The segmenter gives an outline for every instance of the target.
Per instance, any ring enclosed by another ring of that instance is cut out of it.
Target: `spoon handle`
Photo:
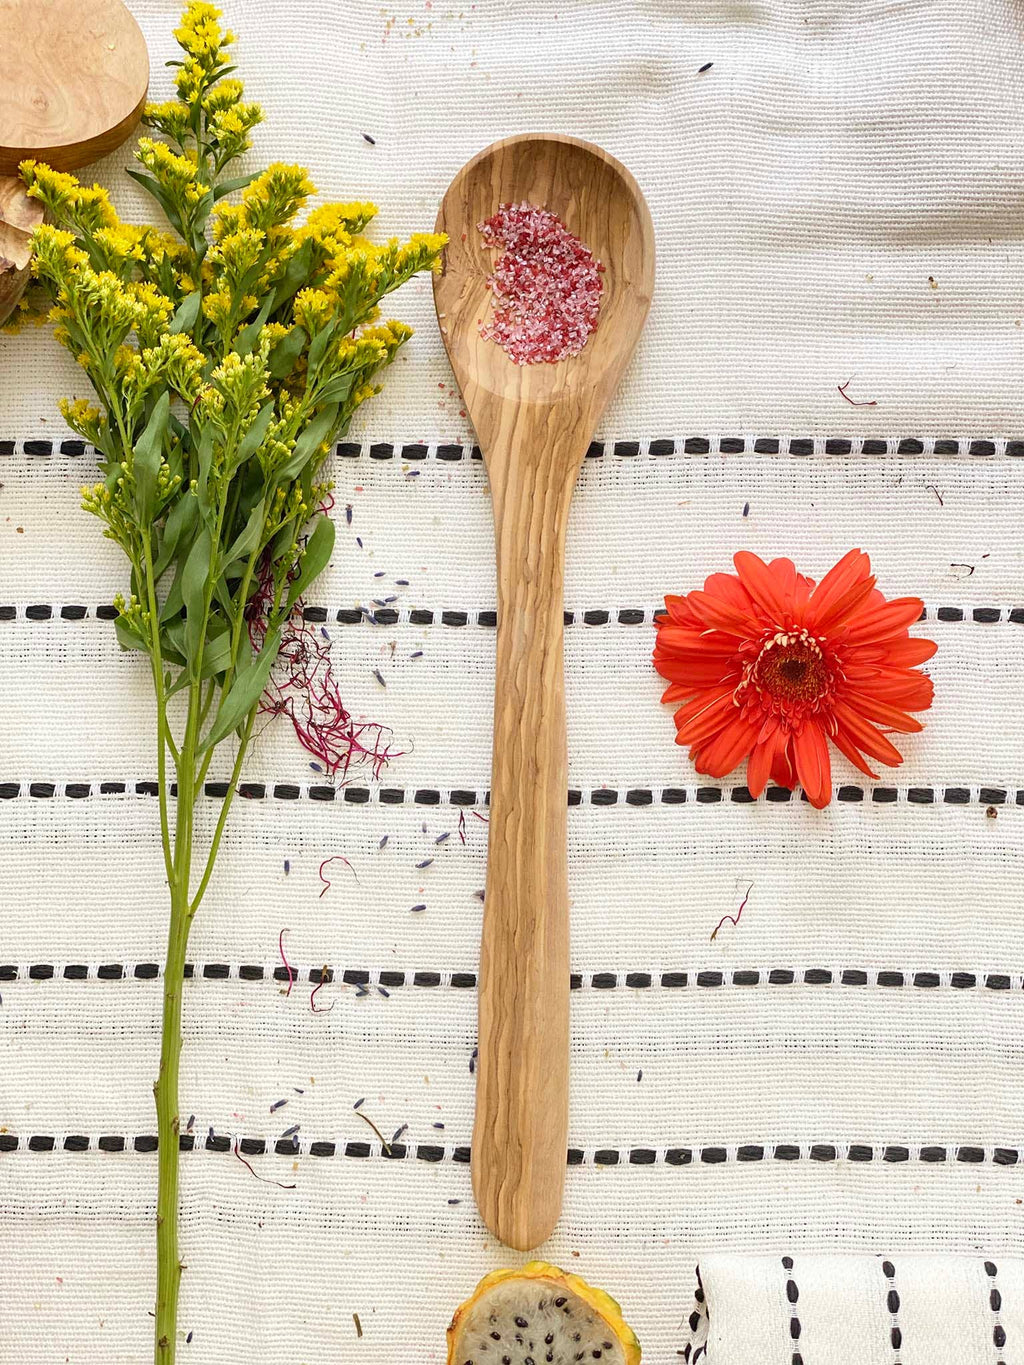
[[[489,457],[488,466],[495,515],[499,604],[488,864],[479,982],[479,1053],[472,1172],[476,1201],[486,1224],[504,1242],[522,1251],[535,1247],[550,1234],[560,1214],[565,1173],[568,1119],[569,955],[566,837],[567,767],[563,657],[563,592],[565,524],[572,487],[537,431],[536,460]]]

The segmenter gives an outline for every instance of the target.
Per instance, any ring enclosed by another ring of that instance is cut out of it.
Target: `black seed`
[[[548,1333],[545,1337],[545,1344],[550,1345],[553,1343],[554,1339],[553,1333]]]
[[[515,1334],[515,1340],[518,1345],[525,1345],[525,1340],[520,1332]]]
[[[518,1315],[514,1320],[517,1327],[524,1329],[528,1327],[528,1321],[524,1318]]]
[[[502,1365],[511,1365],[511,1358],[507,1355],[502,1357]]]
[[[613,1343],[606,1341],[602,1343],[604,1350],[609,1351],[613,1349]]]
[[[490,1334],[491,1338],[495,1341],[501,1341],[501,1334],[493,1330]]]
[[[574,1342],[580,1342],[581,1338],[581,1334],[578,1332],[573,1335]]]
[[[545,1357],[546,1362],[552,1362],[554,1359],[553,1353],[548,1352]]]
[[[524,1365],[535,1365],[535,1362],[532,1356],[526,1356],[524,1360]]]
[[[595,1359],[602,1359],[602,1351],[598,1349],[592,1350],[592,1357]]]
[[[554,1300],[555,1307],[560,1308],[566,1303],[566,1297],[559,1297]]]

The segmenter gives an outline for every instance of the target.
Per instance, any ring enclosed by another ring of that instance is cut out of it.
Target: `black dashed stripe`
[[[1002,1305],[1002,1297],[1001,1292],[996,1283],[998,1272],[996,1264],[990,1260],[985,1260],[984,1265],[986,1273],[989,1278],[989,1306],[993,1317],[992,1340],[997,1353],[996,1365],[1005,1365],[1003,1354],[1007,1339],[1005,1329],[1002,1324],[1000,1317]]]
[[[900,1302],[900,1296],[895,1284],[895,1268],[893,1262],[885,1259],[882,1263],[882,1270],[886,1280],[886,1306],[890,1316],[890,1343],[893,1354],[893,1365],[900,1365],[900,1354],[902,1347],[902,1331],[899,1320]]]
[[[680,454],[691,456],[756,454],[787,455],[804,458],[817,454],[832,456],[931,455],[966,455],[976,459],[998,456],[1017,458],[1024,456],[1024,439],[982,437],[948,438],[808,437],[691,435],[640,440],[624,438],[592,442],[587,452],[587,458],[600,458],[608,454],[624,459],[635,458],[642,453],[658,458]],[[378,461],[417,461],[433,458],[446,462],[481,459],[479,447],[461,443],[446,443],[340,442],[334,451],[339,459],[357,459],[363,457]],[[32,457],[49,457],[56,453],[76,457],[95,452],[81,440],[24,439],[0,438],[0,456],[12,456],[19,452]]]
[[[732,1149],[719,1146],[621,1149],[597,1147],[588,1151],[574,1146],[567,1150],[567,1165],[576,1166],[613,1167],[623,1165],[710,1166],[771,1160],[788,1162],[810,1161],[830,1163],[847,1161],[884,1163],[933,1160],[929,1153],[964,1150],[931,1146],[912,1150],[895,1144],[876,1147],[853,1143],[841,1148],[832,1143],[778,1143],[771,1146],[747,1142]],[[355,1140],[339,1143],[323,1140],[307,1140],[293,1134],[269,1144],[265,1138],[238,1136],[240,1151],[259,1155],[270,1151],[289,1156],[305,1151],[315,1156],[382,1157],[393,1160],[412,1159],[434,1164],[448,1161],[466,1165],[470,1160],[469,1145],[411,1144],[391,1143],[387,1152],[377,1143]],[[16,1152],[49,1153],[62,1148],[67,1151],[155,1152],[158,1138],[150,1133],[137,1135],[107,1134],[95,1137],[79,1134],[59,1138],[50,1134],[22,1135],[0,1131],[0,1154]],[[230,1152],[236,1138],[210,1130],[204,1139],[189,1131],[180,1136],[181,1151]],[[1021,1154],[1019,1149],[997,1149],[992,1165],[1016,1164]],[[1012,1162],[998,1161],[999,1152],[1011,1154]],[[986,1269],[993,1280],[996,1273],[992,1262],[986,1262]],[[996,1312],[1001,1298],[990,1299]]]
[[[419,607],[371,606],[337,607],[321,604],[304,606],[302,616],[307,623],[336,623],[340,625],[392,626],[403,622],[417,626],[440,625],[457,628],[472,624],[492,630],[497,625],[497,611],[492,608],[470,610],[451,608],[437,610]],[[0,621],[46,622],[51,621],[116,620],[117,613],[112,604],[68,604],[30,603],[23,606],[8,603],[0,605]],[[1024,607],[988,605],[972,607],[969,611],[961,606],[941,605],[923,608],[919,622],[995,624],[1024,624]],[[566,610],[564,617],[565,625],[605,626],[611,623],[628,626],[647,626],[667,615],[663,607],[633,607]]]
[[[792,1365],[804,1365],[798,1346],[802,1330],[797,1306],[799,1301],[799,1291],[794,1274],[794,1262],[792,1256],[782,1256],[782,1265],[786,1273],[786,1296],[790,1309],[790,1315],[788,1327],[789,1337],[792,1344]]]
[[[808,968],[801,971],[782,967],[741,968],[726,972],[716,969],[653,972],[641,970],[573,972],[570,977],[570,989],[627,990],[700,988],[713,989],[729,985],[742,988],[802,985],[933,989],[940,988],[962,991],[979,987],[1000,993],[1024,988],[1024,979],[1019,974],[917,971],[913,973],[883,970],[870,973],[858,968]],[[353,985],[379,984],[389,988],[413,987],[475,989],[478,980],[474,971],[457,970],[450,972],[357,969],[318,965],[293,968],[299,976],[312,982],[340,980]],[[0,983],[55,980],[86,981],[154,980],[161,975],[161,964],[153,961],[132,964],[37,963],[28,965],[0,962]],[[206,962],[186,964],[186,974],[198,980],[288,980],[287,968],[277,964]],[[960,1160],[969,1162],[977,1148],[963,1147]]]
[[[489,804],[489,793],[463,789],[420,788],[409,791],[403,788],[334,787],[330,785],[278,783],[269,788],[264,782],[240,782],[238,793],[250,799],[342,801],[352,804],[368,804],[434,806],[468,806]],[[842,786],[836,795],[841,803],[860,802],[869,794],[873,804],[927,806],[937,805],[1024,806],[1024,788],[986,787],[910,787],[904,790],[893,787],[862,787]],[[566,793],[568,806],[615,807],[621,800],[634,807],[695,804],[699,806],[753,803],[748,787],[701,786],[686,788],[631,788],[621,792],[615,788],[571,789]],[[63,795],[79,800],[94,795],[124,795],[157,796],[158,786],[152,779],[140,779],[132,783],[105,781],[94,782],[72,781],[60,784],[50,781],[0,780],[0,801],[21,798],[48,799]],[[796,801],[807,802],[803,792],[768,786],[757,802],[784,804]],[[203,795],[220,799],[228,793],[226,781],[206,781]],[[171,783],[171,795],[176,795],[176,785]]]

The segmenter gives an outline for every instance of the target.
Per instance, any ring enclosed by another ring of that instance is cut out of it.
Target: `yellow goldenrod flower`
[[[242,196],[242,209],[246,224],[264,231],[287,224],[310,195],[315,194],[315,187],[310,181],[304,168],[275,162],[248,186]]]
[[[320,330],[333,315],[335,300],[321,289],[306,288],[296,295],[293,306],[293,314],[295,321],[311,336]]]
[[[244,89],[243,84],[240,80],[228,77],[220,80],[208,88],[202,99],[202,108],[209,115],[228,110],[241,100]]]

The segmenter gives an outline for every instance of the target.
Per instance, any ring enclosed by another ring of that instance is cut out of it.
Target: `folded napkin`
[[[716,1255],[700,1261],[696,1308],[690,1322],[691,1341],[682,1353],[690,1365],[702,1360],[708,1365],[1017,1365],[1024,1360],[1024,1262],[1018,1260],[944,1256],[849,1256],[782,1253],[769,1256]]]

